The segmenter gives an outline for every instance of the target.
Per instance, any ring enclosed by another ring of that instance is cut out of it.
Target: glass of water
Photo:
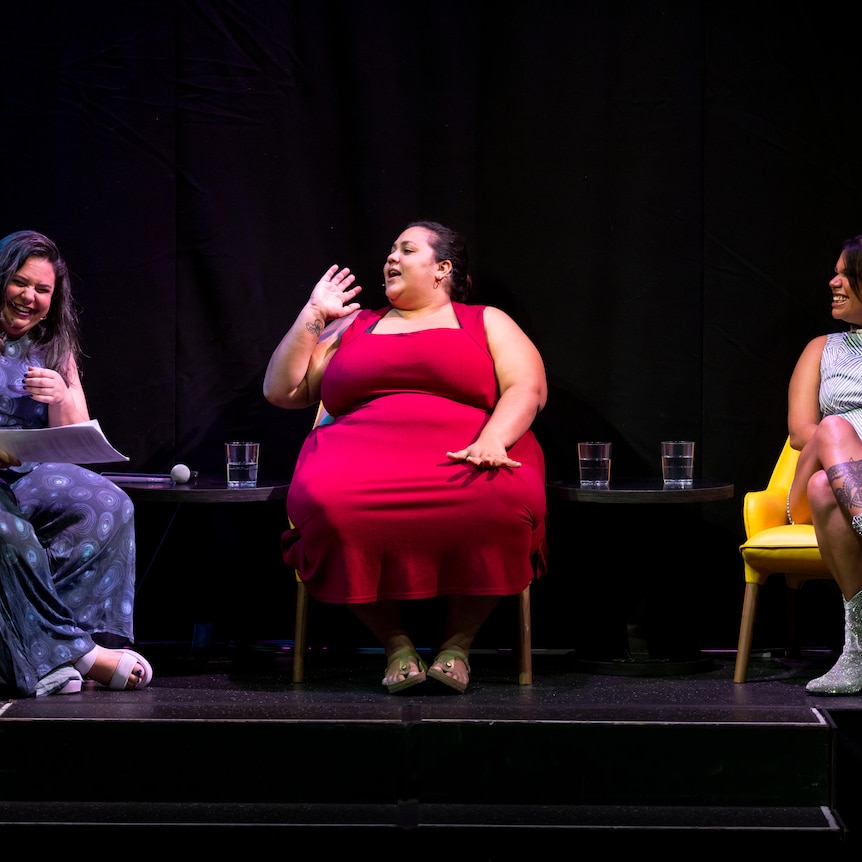
[[[661,441],[662,472],[664,487],[669,488],[690,488],[693,484],[694,450],[695,445],[694,441],[674,441]]]
[[[251,487],[256,487],[258,476],[259,444],[251,442],[230,442],[225,444],[227,479],[228,488]]]
[[[608,442],[589,442],[578,442],[578,451],[580,486],[584,488],[608,488],[610,476],[612,443]]]

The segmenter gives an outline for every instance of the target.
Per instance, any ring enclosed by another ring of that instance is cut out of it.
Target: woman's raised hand
[[[359,302],[351,302],[363,289],[358,285],[353,285],[355,277],[347,267],[339,269],[337,265],[332,265],[317,283],[311,293],[309,303],[320,311],[326,320],[341,318],[359,309]]]

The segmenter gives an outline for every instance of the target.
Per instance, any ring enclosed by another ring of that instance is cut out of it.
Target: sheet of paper
[[[90,420],[86,422],[51,428],[27,429],[0,429],[0,448],[13,455],[23,462],[42,462],[55,461],[79,464],[104,463],[130,460],[112,446],[103,433],[97,420]]]

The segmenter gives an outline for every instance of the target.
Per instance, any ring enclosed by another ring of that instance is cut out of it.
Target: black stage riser
[[[829,725],[681,724],[671,722],[441,721],[423,719],[415,704],[406,706],[401,721],[69,721],[4,719],[0,724],[0,830],[5,832],[41,829],[74,833],[87,829],[105,833],[122,824],[124,835],[184,830],[214,839],[230,826],[230,841],[249,830],[326,832],[334,840],[363,841],[377,832],[420,830],[432,841],[446,831],[472,835],[508,850],[517,837],[552,829],[600,833],[617,844],[648,838],[678,847],[712,833],[719,842],[766,837],[783,836],[789,846],[840,847],[844,836],[840,818],[834,811],[834,728]]]

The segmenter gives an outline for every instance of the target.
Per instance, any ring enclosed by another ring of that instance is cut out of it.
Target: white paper
[[[78,464],[103,463],[119,461],[129,461],[128,457],[117,451],[107,440],[97,420],[90,420],[85,422],[50,428],[26,429],[0,429],[0,448],[13,455],[23,462],[47,462],[54,461]]]

